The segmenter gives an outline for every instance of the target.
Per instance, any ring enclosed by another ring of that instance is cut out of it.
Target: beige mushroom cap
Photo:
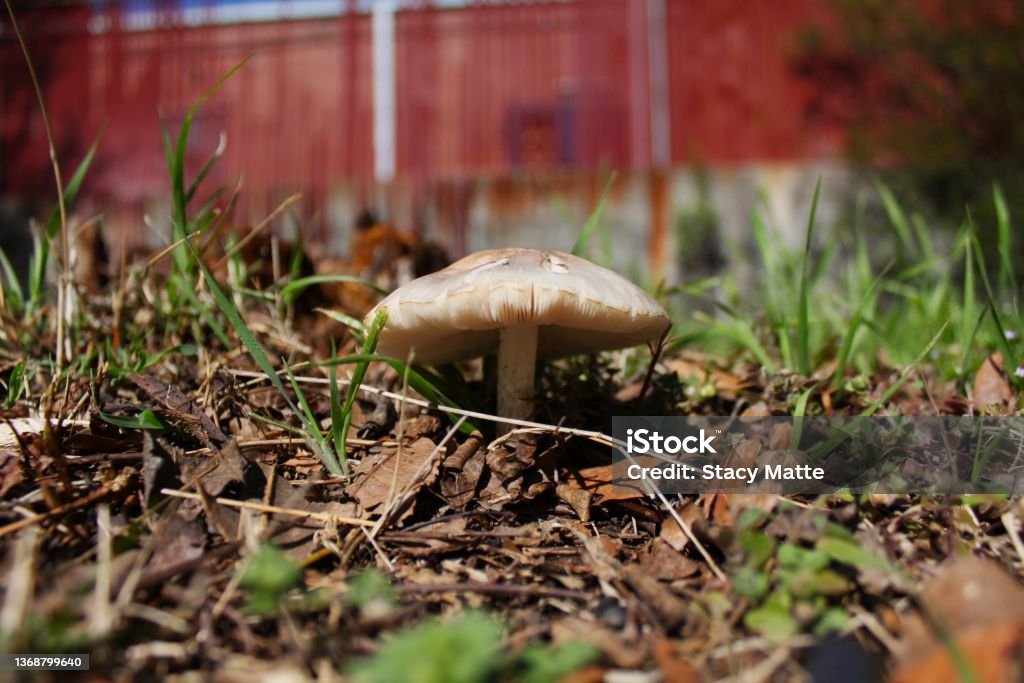
[[[633,346],[661,336],[671,324],[665,310],[640,288],[617,273],[567,253],[518,248],[485,250],[466,257],[446,268],[408,283],[381,301],[365,318],[367,326],[381,308],[387,311],[388,318],[378,340],[377,352],[402,359],[414,350],[416,363],[439,364],[485,355],[498,349],[500,329],[518,326],[538,326],[538,355],[551,358]]]

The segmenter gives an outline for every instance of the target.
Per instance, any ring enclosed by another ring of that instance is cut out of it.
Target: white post
[[[668,63],[668,36],[667,17],[665,0],[648,0],[648,32],[650,91],[651,141],[651,160],[654,167],[667,168],[671,162],[670,81]]]
[[[374,164],[375,178],[378,183],[387,183],[394,179],[396,167],[396,114],[395,110],[396,90],[395,47],[395,0],[375,0],[373,4],[372,17],[372,29],[374,114]]]

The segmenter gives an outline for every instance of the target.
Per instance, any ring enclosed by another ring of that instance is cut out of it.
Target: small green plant
[[[901,577],[900,570],[886,560],[868,551],[855,541],[846,529],[828,522],[824,515],[816,515],[809,520],[819,535],[811,547],[792,541],[781,542],[760,528],[766,520],[762,511],[748,510],[741,517],[738,525],[737,542],[741,561],[735,570],[733,587],[736,593],[750,602],[752,606],[743,619],[747,628],[775,642],[781,642],[801,631],[810,631],[819,635],[840,629],[847,623],[848,617],[838,601],[850,591],[851,583],[847,576],[849,571],[870,570]]]
[[[504,680],[531,683],[552,683],[595,660],[598,654],[593,647],[579,643],[570,643],[557,647],[530,646],[516,657],[510,657],[501,652],[502,626],[496,620],[482,613],[468,613],[448,622],[432,620],[399,633],[383,645],[373,657],[355,664],[351,669],[352,678],[359,683],[391,683],[395,681],[406,681],[410,683],[481,683]]]
[[[349,588],[346,598],[347,602],[358,610],[363,618],[389,614],[394,610],[396,597],[394,589],[386,576],[380,571],[374,568],[369,568],[356,575],[349,583]]]
[[[272,544],[266,544],[259,547],[249,558],[242,571],[240,586],[247,591],[246,609],[253,614],[265,615],[276,612],[282,599],[288,591],[297,585],[302,575],[301,569],[284,555],[282,551]]]
[[[397,680],[411,683],[484,683],[494,680],[502,665],[499,647],[501,642],[502,629],[499,623],[484,614],[470,613],[450,622],[429,621],[397,634],[394,638],[384,643],[376,655],[353,666],[351,670],[354,680],[360,683],[392,683]]]

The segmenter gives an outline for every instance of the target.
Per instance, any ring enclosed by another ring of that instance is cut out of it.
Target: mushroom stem
[[[537,351],[538,327],[534,325],[523,325],[500,329],[498,353],[498,387],[497,408],[499,416],[517,419],[527,419],[532,412],[534,403],[534,375]],[[511,426],[503,425],[498,428],[499,434],[510,431]]]

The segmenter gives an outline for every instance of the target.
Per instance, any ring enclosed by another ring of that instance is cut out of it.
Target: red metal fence
[[[810,16],[815,0],[780,0],[770,3],[735,0],[665,0],[664,23],[651,23],[649,0],[578,0],[557,2],[491,3],[444,10],[425,2],[396,14],[397,114],[397,177],[415,186],[482,176],[499,177],[550,170],[643,169],[653,165],[652,145],[651,31],[664,30],[670,164],[713,164],[753,160],[797,160],[837,153],[836,131],[809,130],[803,119],[804,86],[789,72],[785,56],[794,48],[795,32]],[[62,161],[74,165],[102,128],[106,130],[87,190],[92,198],[126,204],[168,194],[158,115],[174,130],[197,97],[249,53],[255,57],[200,110],[189,147],[190,163],[196,169],[226,133],[228,147],[213,183],[243,175],[247,195],[266,204],[300,189],[310,210],[320,207],[333,187],[344,183],[369,192],[373,175],[373,106],[371,18],[349,0],[349,12],[313,20],[184,26],[171,10],[150,30],[123,30],[121,5],[115,4],[23,8],[21,21],[41,77]],[[27,197],[52,192],[45,139],[23,61],[6,26],[0,48],[3,69],[0,174],[3,191]]]

